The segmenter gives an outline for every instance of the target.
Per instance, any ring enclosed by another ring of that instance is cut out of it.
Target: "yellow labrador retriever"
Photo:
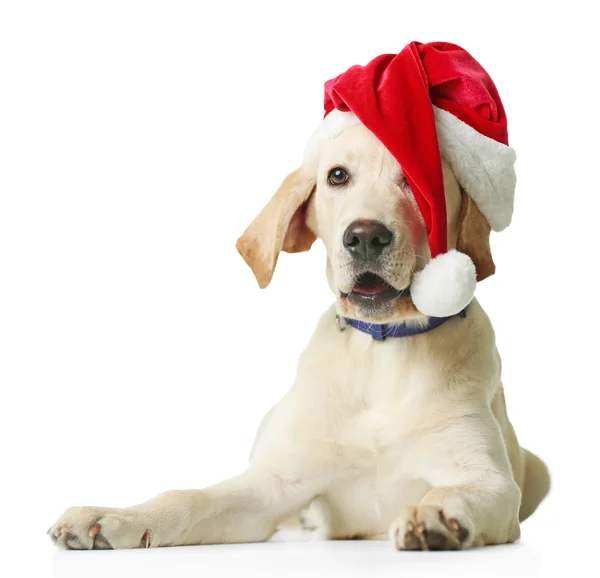
[[[347,325],[345,318],[357,318],[375,323],[405,323],[405,327],[418,327],[428,320],[414,308],[407,290],[413,276],[430,259],[424,223],[398,162],[365,127],[358,125],[321,144],[317,158],[289,175],[271,200],[238,241],[238,248],[263,287],[270,282],[280,251],[307,251],[318,236],[327,247],[327,279],[337,301],[322,316],[310,343],[300,358],[296,381],[287,395],[268,413],[260,427],[247,471],[234,478],[203,490],[167,492],[131,508],[74,507],[66,511],[48,532],[59,546],[75,549],[128,548],[266,541],[286,519],[300,515],[305,524],[327,539],[389,537],[396,548],[412,550],[459,549],[475,545],[508,543],[520,537],[520,522],[532,514],[549,489],[549,476],[543,461],[520,447],[506,412],[501,376],[501,366],[490,321],[478,302],[471,301],[465,316],[457,315],[433,330],[404,338],[376,339]],[[443,162],[449,244],[472,257],[480,280],[494,271],[489,248],[489,226],[471,199],[463,193],[449,165]]]

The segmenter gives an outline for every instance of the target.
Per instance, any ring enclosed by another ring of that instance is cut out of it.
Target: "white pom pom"
[[[416,273],[410,288],[412,300],[417,309],[426,315],[436,317],[446,317],[454,315],[460,312],[470,303],[473,298],[476,286],[476,270],[474,264],[469,256],[454,249],[432,259],[421,272]]]

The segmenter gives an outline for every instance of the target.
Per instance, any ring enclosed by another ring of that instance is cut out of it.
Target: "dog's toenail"
[[[92,526],[89,531],[89,535],[90,537],[94,537],[100,533],[101,532],[101,528],[100,524],[97,523]]]

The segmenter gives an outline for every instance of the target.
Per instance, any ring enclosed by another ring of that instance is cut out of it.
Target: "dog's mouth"
[[[367,272],[360,275],[357,279],[350,293],[341,293],[342,298],[347,298],[358,304],[363,304],[372,307],[380,305],[397,298],[409,296],[409,289],[398,290],[396,289],[379,276],[371,272]]]

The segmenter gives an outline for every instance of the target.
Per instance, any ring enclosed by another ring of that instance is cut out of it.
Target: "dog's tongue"
[[[369,295],[380,293],[389,289],[391,286],[378,276],[371,273],[365,273],[359,277],[356,284],[353,289],[354,293]]]

